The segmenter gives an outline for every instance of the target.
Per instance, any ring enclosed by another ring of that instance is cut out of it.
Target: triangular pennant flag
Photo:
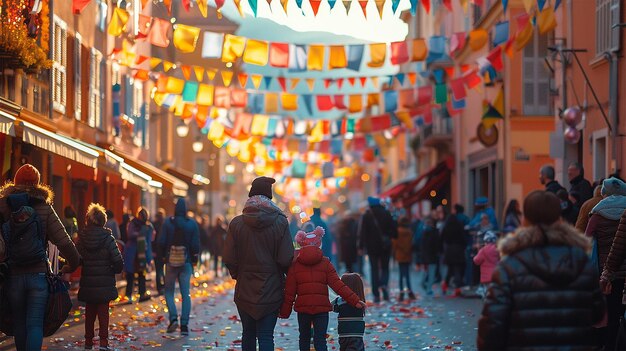
[[[367,77],[359,77],[360,82],[362,87],[365,87],[367,83]]]
[[[287,88],[286,87],[286,78],[284,77],[277,77],[277,80],[283,92],[285,92]]]
[[[143,81],[147,81],[149,78],[149,71],[142,69],[140,69],[136,71],[133,77],[135,79]]]
[[[410,72],[406,74],[411,86],[415,86],[417,77],[417,74],[414,72]]]
[[[347,79],[349,84],[353,87],[356,81],[356,78],[354,77],[348,77]]]
[[[358,0],[358,2],[363,12],[364,17],[367,18],[367,12],[366,8],[368,3],[368,0]]]
[[[347,15],[351,7],[352,1],[353,0],[343,0],[342,3],[343,3],[346,10],[346,13]]]
[[[113,12],[107,31],[111,35],[115,37],[119,36],[125,31],[125,27],[129,19],[130,15],[127,11],[119,7],[116,7]]]
[[[327,89],[329,88],[332,81],[332,79],[324,79],[324,88]]]
[[[451,0],[443,0],[443,4],[446,8],[448,11],[452,12],[453,10]]]
[[[342,89],[343,84],[344,80],[343,78],[339,78],[336,80],[337,86],[339,90]]]
[[[287,13],[288,0],[280,0],[280,2],[285,13],[286,15]]]
[[[265,84],[265,88],[269,90],[273,77],[271,76],[264,76],[263,79]]]
[[[241,1],[243,0],[233,0],[234,3],[239,13],[242,18],[245,17],[243,10],[241,6]]]
[[[554,10],[556,11],[560,5],[561,4],[561,0],[555,0]]]
[[[508,5],[508,0],[502,0],[503,13],[507,13],[506,12]]]
[[[189,12],[190,6],[190,0],[181,0],[181,3],[186,12]],[[216,0],[219,1],[221,0]]]
[[[150,59],[150,69],[153,70],[163,61],[159,58],[156,58],[152,57]]]
[[[487,119],[502,119],[503,115],[498,111],[486,100],[484,100],[483,103],[483,112],[482,119],[483,121]],[[496,121],[490,121],[492,126],[492,124]]]
[[[518,51],[522,49],[532,40],[533,36],[534,27],[530,21],[530,18],[528,14],[522,14],[516,17],[518,26],[518,30],[515,36],[515,49]]]
[[[290,81],[290,90],[295,90],[298,85],[300,81],[300,78],[291,78]]]
[[[255,17],[257,16],[257,0],[248,0],[249,5],[252,10]]]
[[[546,1],[547,0],[537,0],[538,9],[540,12],[543,11]]]
[[[168,15],[171,15],[172,0],[163,0],[163,4],[164,4],[168,12]]]
[[[175,64],[169,61],[163,61],[163,64],[164,72],[168,72],[174,65]]]
[[[331,10],[333,9],[335,5],[337,0],[328,0],[328,4],[329,4]]]
[[[537,18],[537,25],[540,34],[545,34],[551,31],[556,28],[557,24],[553,8],[549,7],[540,12],[539,16]]]
[[[375,2],[379,15],[382,21],[383,15],[383,9],[385,2],[385,0],[375,0]]]
[[[186,80],[189,80],[191,75],[191,66],[187,65],[181,65],[181,70]]]
[[[89,0],[73,0],[72,9],[72,13],[77,15],[81,13],[84,9],[91,1]]]
[[[398,8],[400,1],[401,0],[392,0],[392,10],[393,14],[395,14]]]
[[[231,71],[227,71],[224,70],[220,71],[223,83],[225,87],[229,87],[231,83],[233,76],[233,72]]]
[[[313,114],[312,109],[312,95],[306,94],[305,95],[301,95],[302,99],[303,100],[307,111],[309,116]]]
[[[221,10],[225,3],[225,0],[215,0],[217,15],[218,19],[221,19],[222,17],[222,12]]]
[[[214,77],[215,78],[217,71],[218,70],[214,68],[210,68],[206,70],[207,78],[210,80],[208,81],[213,81]]]
[[[495,70],[497,71],[501,71],[505,68],[504,67],[502,59],[502,46],[498,46],[488,54],[487,59]]]
[[[303,0],[296,0],[296,3],[299,9],[302,9],[302,6]]]
[[[140,65],[148,59],[148,57],[143,55],[139,55],[136,59],[135,61],[135,65]]]
[[[204,75],[204,71],[205,71],[204,67],[198,66],[193,66],[194,73],[198,82],[202,82]]]
[[[309,91],[313,91],[315,86],[315,79],[313,78],[307,78],[306,80],[307,86],[308,84]]]
[[[410,4],[411,6],[410,11],[413,16],[415,16],[417,12],[417,6],[418,0],[410,0]]]
[[[371,81],[373,86],[377,89],[379,88],[379,78],[377,77],[371,77],[370,79]]]
[[[249,76],[245,73],[239,73],[238,75],[238,79],[240,87],[242,88],[246,88],[248,77]]]
[[[313,11],[314,15],[315,16],[316,16],[319,10],[320,4],[321,4],[321,0],[311,0],[309,1]]]
[[[536,0],[523,0],[523,3],[526,13],[530,13],[533,7],[534,3],[536,3]]]
[[[493,102],[493,107],[499,112],[501,116],[505,116],[504,101],[504,92],[502,88],[500,88],[496,97]]]
[[[400,86],[404,85],[405,75],[405,73],[399,73],[395,76],[400,85]]]
[[[208,13],[208,9],[207,0],[196,0],[197,5],[199,10],[201,14],[204,18],[207,18]]]
[[[427,14],[430,13],[431,3],[430,5],[430,0],[421,0],[421,3],[423,7]]]

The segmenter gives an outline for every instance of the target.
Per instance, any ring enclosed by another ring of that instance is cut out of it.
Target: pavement
[[[167,310],[164,298],[156,297],[147,302],[128,305],[114,302],[111,307],[110,346],[117,350],[241,350],[240,338],[241,326],[233,300],[234,281],[205,275],[194,279],[192,289],[193,303],[189,336],[181,337],[178,333],[168,334],[164,331],[168,326]],[[411,279],[418,300],[400,302],[396,301],[398,268],[392,270],[391,289],[392,301],[376,304],[368,303],[366,315],[366,331],[364,339],[367,350],[389,349],[406,351],[415,350],[475,350],[477,322],[482,306],[480,299],[450,297],[437,295],[437,288],[434,296],[427,296],[422,289],[417,287],[421,273],[413,271]],[[84,307],[77,303],[66,323],[56,334],[44,340],[43,350],[79,350],[84,348]],[[298,350],[297,314],[292,313],[290,319],[278,321],[275,331],[276,350]],[[336,315],[331,313],[328,334],[328,350],[339,350],[336,330],[337,324]],[[11,338],[0,339],[0,351],[15,349]]]

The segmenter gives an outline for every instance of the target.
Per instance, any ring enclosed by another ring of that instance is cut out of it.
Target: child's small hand
[[[366,308],[366,303],[363,301],[359,301],[356,305],[356,306],[358,309],[362,309]]]

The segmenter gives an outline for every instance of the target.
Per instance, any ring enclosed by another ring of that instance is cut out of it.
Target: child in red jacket
[[[301,248],[296,259],[288,271],[284,299],[279,316],[281,318],[289,318],[295,300],[295,310],[298,314],[299,334],[299,351],[310,351],[311,325],[313,325],[314,335],[313,334],[315,351],[327,351],[326,335],[329,319],[328,312],[332,311],[328,291],[329,286],[349,304],[358,308],[364,308],[364,304],[355,293],[342,282],[338,276],[335,269],[327,257],[324,257],[320,248],[324,230],[318,226],[313,232],[307,233],[299,231],[296,236],[296,241]]]

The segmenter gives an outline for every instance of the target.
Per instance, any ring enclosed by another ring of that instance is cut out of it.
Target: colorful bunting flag
[[[186,80],[189,80],[191,76],[191,66],[187,65],[181,65],[181,67],[180,67],[184,77],[185,77]]]
[[[334,107],[332,99],[333,98],[329,95],[317,95],[316,98],[317,107],[319,111],[324,112],[329,111]]]
[[[328,4],[329,4],[331,10],[333,9],[335,5],[337,0],[328,0]]]
[[[160,47],[165,47],[169,46],[170,41],[168,37],[168,34],[171,27],[171,23],[166,20],[158,18],[153,18],[151,29],[147,38],[149,42],[153,45]]]
[[[281,101],[283,110],[290,111],[294,111],[298,110],[298,95],[295,94],[283,93],[281,95]]]
[[[367,94],[367,105],[366,103],[367,108],[373,107],[374,106],[378,106],[380,103],[380,93],[369,93],[371,94]]]
[[[306,71],[307,67],[307,58],[308,60],[307,51],[307,45],[290,45],[289,64],[289,70],[292,72],[301,72]]]
[[[243,61],[246,63],[261,66],[267,65],[268,61],[268,51],[269,49],[268,42],[259,40],[247,39],[245,50],[243,54]]]
[[[321,45],[309,45],[307,65],[308,70],[314,70],[319,71],[323,70],[325,50],[325,46]]]
[[[206,68],[207,77],[209,81],[213,81],[214,77],[215,78],[217,71],[217,69],[213,68],[208,68],[207,70]]]
[[[431,13],[430,12],[431,4],[430,5],[430,0],[421,0],[421,3],[423,7],[427,14]]]
[[[309,116],[313,115],[312,106],[312,95],[306,94],[302,95],[301,96],[302,100],[304,103],[306,111],[307,113],[305,114]]]
[[[315,82],[316,82],[314,78],[307,78],[306,81],[307,85],[309,89],[309,91],[313,91],[315,86]]]
[[[533,36],[533,26],[530,20],[530,16],[527,14],[521,14],[516,17],[518,27],[518,31],[515,37],[515,49],[518,51],[522,49],[532,40]]]
[[[375,0],[375,4],[379,14],[381,21],[383,17],[383,12],[385,1],[386,0]]]
[[[285,68],[289,67],[289,44],[285,43],[277,43],[271,42],[269,50],[269,62],[272,67],[276,67]]]
[[[197,81],[200,82],[202,82],[204,75],[204,71],[205,71],[204,67],[198,66],[193,66],[194,73]]]
[[[119,7],[116,7],[113,12],[107,31],[111,35],[116,37],[121,35],[125,31],[125,27],[129,19],[130,15],[127,11]]]
[[[479,28],[480,29],[476,29],[469,32],[469,44],[472,50],[474,51],[478,51],[482,49],[485,45],[487,42],[489,37],[488,33],[485,29]]]
[[[399,6],[400,0],[392,0],[392,11],[394,15],[396,13]]]
[[[248,0],[249,5],[251,9],[252,10],[255,17],[257,16],[258,5],[257,0]],[[300,1],[301,3],[301,0]]]
[[[200,84],[199,87],[197,97],[197,104],[200,105],[212,106],[213,104],[214,90],[214,85]]]
[[[398,91],[394,90],[389,90],[384,92],[384,111],[387,112],[393,112],[397,110],[398,108]]]
[[[164,72],[168,72],[174,65],[175,64],[169,61],[163,61],[163,64]]]
[[[196,0],[197,5],[199,10],[201,14],[204,18],[207,18],[208,12],[208,7],[207,0]]]
[[[502,0],[503,13],[507,14],[506,13],[506,12],[508,5],[508,0]]]
[[[300,78],[291,78],[290,83],[290,90],[295,90],[299,83],[300,82]]]
[[[413,16],[415,16],[417,12],[417,1],[419,0],[410,0],[410,7],[411,5],[410,11]]]
[[[544,5],[545,7],[546,0],[537,0],[538,9],[541,13],[544,9]]]
[[[352,0],[343,0],[342,2],[346,10],[346,14],[348,14],[352,3]]]
[[[465,82],[462,76],[461,78],[457,78],[450,81],[450,87],[452,92],[453,98],[453,99],[458,100],[464,99],[466,97]]]
[[[224,39],[224,35],[221,33],[217,33],[206,31],[204,32],[203,41],[202,54],[201,54],[203,58],[220,58],[222,55],[222,50]]]
[[[286,78],[284,77],[277,77],[277,80],[282,91],[285,92],[287,90],[286,85]]]
[[[330,48],[329,65],[329,69],[333,69],[346,68],[348,64],[344,45],[331,45]]]
[[[368,0],[358,0],[358,2],[362,10],[364,17],[367,18],[367,12],[366,8],[368,3]]]
[[[347,106],[345,104],[345,96],[343,95],[335,95],[334,98],[334,104],[335,108],[342,110],[346,110],[347,108]]]
[[[319,10],[319,8],[321,4],[321,0],[309,0],[309,2],[313,11],[314,15],[315,16],[316,16]]]
[[[494,32],[493,41],[494,46],[498,46],[508,41],[509,39],[509,21],[505,21],[501,22],[498,22],[495,26]]]
[[[417,100],[416,105],[419,106],[428,105],[431,103],[433,95],[433,89],[431,85],[427,85],[425,86],[419,87],[417,90]]]
[[[225,87],[229,87],[231,83],[233,76],[233,72],[231,71],[221,70],[223,71],[220,71],[223,83]]]
[[[361,64],[364,52],[364,45],[348,45],[348,57],[347,68],[354,71],[359,71]]]
[[[444,6],[448,11],[452,12],[453,10],[451,0],[443,0],[442,2]]]
[[[224,39],[222,54],[222,62],[234,62],[243,55],[245,46],[245,38],[229,34],[225,34]]]
[[[540,34],[545,34],[555,29],[557,25],[556,19],[555,17],[553,8],[549,7],[544,9],[539,14],[537,18],[537,25]]]
[[[198,89],[199,87],[197,82],[187,81],[184,86],[184,88],[182,92],[182,100],[185,102],[196,102],[197,100]]]
[[[427,64],[436,62],[441,61],[446,61],[451,60],[447,54],[446,49],[446,44],[447,38],[444,36],[433,36],[429,38],[429,48],[428,55],[426,59]]]
[[[278,94],[276,93],[266,93],[265,96],[265,109],[267,113],[277,113],[278,111]]]
[[[384,66],[385,62],[387,47],[387,43],[376,43],[374,44],[369,44],[370,52],[370,61],[367,65],[371,68],[379,68]]]
[[[241,88],[245,88],[247,84],[248,76],[248,74],[244,73],[240,73],[239,72],[238,77],[239,84]]]
[[[184,53],[191,53],[195,51],[196,46],[200,33],[200,28],[180,24],[176,24],[173,35],[173,39],[174,45],[178,50]]]
[[[421,61],[425,60],[428,54],[428,49],[426,45],[426,43],[424,39],[418,38],[419,39],[414,39],[412,42],[412,54],[411,61],[414,62]]]
[[[502,57],[502,46],[498,46],[488,54],[487,59],[490,63],[493,68],[497,71],[502,71],[504,68]]]
[[[150,61],[149,65],[151,70],[153,70],[163,61],[159,58],[157,58],[151,57],[149,63]]]
[[[406,41],[401,41],[397,42],[393,42],[390,44],[391,52],[391,63],[394,65],[398,65],[403,64],[409,61],[408,53],[408,49]]]
[[[458,32],[453,35],[450,39],[450,54],[453,55],[464,48],[466,40],[466,33],[464,32]]]
[[[360,94],[356,94],[354,95],[350,95],[349,98],[349,107],[348,109],[350,113],[352,113],[361,112],[363,108],[362,106],[363,100],[363,96]]]

